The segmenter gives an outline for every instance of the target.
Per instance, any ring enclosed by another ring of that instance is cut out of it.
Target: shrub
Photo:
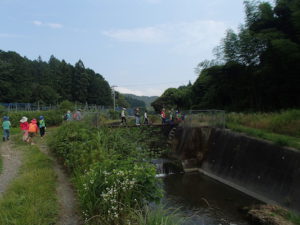
[[[109,129],[104,127],[100,129],[90,128],[86,124],[78,122],[70,122],[63,125],[53,134],[49,142],[49,146],[56,155],[62,159],[69,170],[73,173],[75,185],[78,191],[78,195],[81,205],[83,215],[87,221],[92,224],[123,224],[126,220],[130,219],[131,211],[151,201],[156,201],[160,199],[161,195],[161,191],[158,180],[155,178],[156,168],[146,160],[147,143],[141,143],[147,137],[147,133],[142,134],[140,129]]]
[[[29,121],[34,118],[39,119],[39,116],[43,115],[45,119],[46,125],[47,126],[56,126],[61,124],[63,119],[62,120],[62,116],[59,111],[53,110],[51,111],[24,111],[12,112],[8,112],[8,116],[9,116],[13,127],[17,127],[19,126],[19,122],[22,117],[25,116],[27,117]]]

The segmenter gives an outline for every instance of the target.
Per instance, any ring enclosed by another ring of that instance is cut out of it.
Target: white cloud
[[[165,90],[150,88],[144,88],[143,90],[131,89],[124,87],[116,87],[115,89],[119,92],[121,93],[132,94],[140,96],[160,96],[163,92]]]
[[[36,21],[38,20],[34,21],[33,22],[34,25],[39,26],[43,25],[44,24],[40,21]]]
[[[63,25],[58,23],[47,23],[36,20],[32,22],[34,23],[33,24],[36,26],[40,26],[49,27],[53,29],[58,29],[63,28]]]
[[[101,33],[107,36],[118,41],[127,42],[132,42],[148,44],[167,44],[169,49],[174,53],[182,54],[183,52],[194,55],[195,53],[204,52],[206,53],[211,52],[211,49],[216,46],[224,35],[225,31],[229,26],[223,22],[211,20],[198,20],[198,21],[175,23],[171,24],[163,24],[150,27],[127,29],[117,29],[105,31]]]
[[[62,24],[54,23],[47,23],[46,25],[50,27],[51,28],[55,29],[59,29],[63,27],[63,25]]]
[[[165,34],[163,30],[158,27],[147,27],[143,28],[125,29],[120,29],[105,31],[102,32],[104,35],[117,40],[119,41],[128,42],[152,43],[157,43],[164,42],[165,40]]]

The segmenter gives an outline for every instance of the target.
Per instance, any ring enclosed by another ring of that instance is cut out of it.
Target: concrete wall
[[[226,130],[209,128],[178,128],[176,136],[177,142],[174,151],[176,156],[183,160],[187,167],[195,166],[199,168],[201,172],[231,186],[251,195],[263,201],[270,202],[276,202],[284,206],[299,212],[300,210],[300,151],[281,147],[268,142]]]

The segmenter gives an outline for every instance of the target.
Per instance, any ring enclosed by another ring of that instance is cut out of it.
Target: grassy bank
[[[47,156],[40,152],[36,146],[31,147],[19,142],[18,142],[16,147],[18,147],[18,151],[23,151],[24,157],[24,161],[16,178],[10,185],[0,202],[0,224],[23,225],[35,225],[46,224],[48,225],[55,224],[57,220],[58,210],[58,203],[56,197],[56,178],[52,166],[52,161]]]
[[[288,110],[277,113],[251,113],[247,114],[239,113],[229,113],[226,117],[226,125],[228,128],[238,132],[242,132],[252,136],[268,140],[273,142],[278,145],[291,147],[295,148],[300,149],[300,110]]]
[[[144,130],[139,128],[123,129],[111,129],[103,127],[99,129],[87,127],[85,123],[66,123],[53,133],[49,143],[51,149],[59,159],[63,160],[64,164],[72,174],[74,183],[76,188],[83,218],[85,219],[87,224],[140,224],[136,215],[136,211],[140,210],[146,203],[159,201],[162,195],[161,189],[159,181],[155,178],[156,172],[155,166],[147,161],[151,139],[150,130]],[[168,223],[154,223],[158,225]]]

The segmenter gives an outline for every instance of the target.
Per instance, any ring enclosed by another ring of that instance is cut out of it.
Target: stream
[[[162,202],[167,208],[177,209],[179,214],[186,218],[187,218],[183,225],[248,225],[250,224],[246,219],[242,211],[243,207],[259,203],[259,201],[241,192],[219,182],[198,172],[186,173],[180,173],[176,172],[174,173],[168,170],[168,174],[163,173],[161,164],[156,164],[158,169],[158,179],[162,179],[163,187],[165,193]],[[156,162],[163,162],[160,160],[156,160]]]

